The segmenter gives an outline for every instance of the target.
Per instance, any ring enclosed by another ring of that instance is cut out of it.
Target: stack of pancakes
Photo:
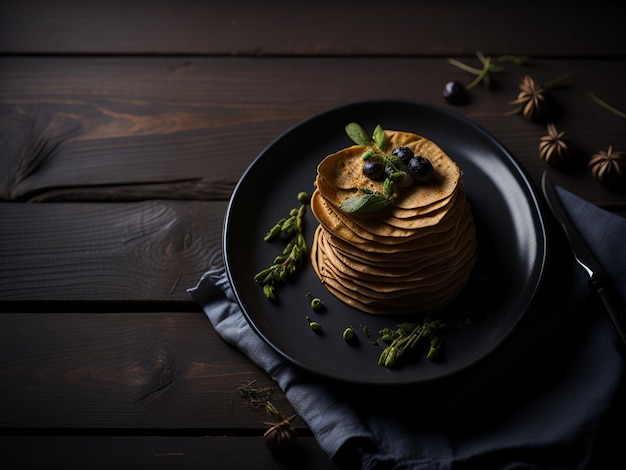
[[[414,313],[428,312],[441,308],[453,300],[465,286],[475,262],[477,247],[473,217],[463,189],[460,168],[433,142],[416,134],[394,131],[385,131],[388,139],[387,153],[399,146],[406,146],[412,149],[415,155],[427,157],[433,165],[434,174],[427,182],[414,184],[404,188],[395,188],[390,205],[376,212],[361,214],[348,214],[340,209],[342,202],[358,193],[364,188],[383,193],[382,182],[372,180],[363,174],[363,154],[367,147],[355,145],[328,156],[319,164],[314,191],[311,200],[311,209],[320,224],[316,229],[311,252],[311,261],[316,274],[330,292],[347,304],[368,313],[379,314]]]

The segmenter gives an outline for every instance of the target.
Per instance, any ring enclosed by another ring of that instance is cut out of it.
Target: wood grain
[[[107,429],[120,429],[122,433],[132,433],[136,430],[178,429],[193,434],[238,433],[240,429],[248,429],[249,435],[262,435],[268,418],[263,409],[252,408],[248,399],[240,395],[238,388],[254,380],[257,388],[268,388],[272,402],[288,416],[294,412],[280,390],[263,371],[218,336],[203,312],[174,312],[138,313],[120,311],[112,313],[0,313],[2,351],[0,355],[0,428],[12,428],[16,432],[36,428],[47,434],[94,429],[107,433]],[[292,424],[300,430],[305,429],[304,423],[299,419]]]
[[[449,54],[472,55],[477,49],[493,54],[524,54],[538,56],[580,57],[602,53],[608,56],[623,56],[626,33],[621,25],[626,10],[622,3],[604,0],[595,1],[592,8],[586,3],[567,3],[530,0],[523,2],[508,2],[485,0],[479,2],[424,0],[417,2],[406,1],[352,0],[319,4],[283,0],[257,1],[253,0],[200,2],[192,0],[154,0],[149,2],[137,0],[124,2],[22,0],[18,2],[2,2],[0,12],[0,52],[16,54],[154,54],[256,56],[284,55],[343,56],[439,56]]]
[[[623,61],[553,60],[534,60],[531,66],[509,65],[504,73],[496,75],[497,88],[475,88],[473,103],[462,108],[446,104],[441,95],[443,84],[450,79],[468,81],[472,76],[449,65],[444,59],[368,58],[343,59],[325,58],[191,58],[182,62],[177,58],[0,58],[0,143],[5,157],[0,160],[0,200],[101,200],[105,198],[136,200],[157,198],[227,199],[237,180],[258,154],[285,130],[318,113],[350,102],[374,99],[403,99],[435,104],[469,118],[499,139],[520,161],[536,182],[547,167],[538,157],[538,141],[546,132],[544,125],[526,122],[519,116],[505,116],[513,107],[508,103],[517,96],[520,77],[527,74],[544,83],[569,72],[568,86],[550,93],[557,113],[553,120],[579,148],[580,158],[585,163],[599,149],[626,149],[622,120],[596,104],[587,95],[594,92],[617,108],[626,109],[626,67]],[[586,171],[564,175],[554,171],[557,182],[573,192],[597,204],[623,204],[623,196],[604,189]]]
[[[3,452],[3,463],[13,469],[45,469],[62,468],[67,470],[135,468],[166,469],[179,468],[203,470],[217,468],[221,470],[237,470],[241,469],[268,470],[294,469],[301,470],[322,470],[335,468],[316,444],[314,438],[307,436],[299,436],[296,452],[288,458],[275,457],[267,450],[261,437],[224,436],[207,434],[201,437],[169,436],[149,436],[145,437],[125,436],[118,437],[101,436],[41,437],[0,437],[0,448]]]
[[[221,266],[221,231],[227,202],[189,202],[154,200],[144,202],[123,204],[107,203],[42,204],[0,203],[0,232],[2,236],[0,247],[0,311],[12,308],[6,303],[25,302],[63,302],[76,304],[79,309],[84,302],[101,302],[105,305],[113,303],[134,303],[136,308],[146,309],[158,302],[190,308],[195,304],[185,290],[195,286],[203,273],[211,268]],[[43,305],[43,309],[51,309],[52,305]]]

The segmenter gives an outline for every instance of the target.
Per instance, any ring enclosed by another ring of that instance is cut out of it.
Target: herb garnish
[[[314,332],[318,334],[322,334],[322,328],[320,323],[311,319],[308,315],[306,319],[309,324],[310,329]]]
[[[324,309],[324,305],[323,301],[320,298],[316,297],[310,301],[310,305],[313,310],[317,311],[321,311]]]
[[[397,156],[385,152],[388,142],[384,129],[378,124],[374,130],[371,138],[359,124],[352,122],[345,126],[346,134],[358,145],[366,146],[367,148],[362,155],[362,160],[378,159],[389,169],[388,175],[383,184],[382,192],[366,188],[357,188],[357,194],[345,200],[340,206],[341,210],[347,213],[359,214],[372,212],[380,210],[390,204],[394,190],[394,183],[403,180],[406,176],[402,162]]]
[[[353,341],[355,337],[355,335],[354,328],[351,326],[347,326],[349,327],[345,328],[342,334],[342,338],[347,342],[349,343]]]
[[[481,52],[477,50],[476,55],[481,63],[483,68],[477,68],[466,64],[456,59],[451,58],[447,59],[448,63],[461,69],[471,74],[475,75],[475,79],[465,87],[469,90],[482,82],[488,87],[492,87],[492,74],[506,71],[503,65],[496,65],[499,63],[511,62],[520,65],[528,64],[528,59],[522,56],[504,55],[494,58],[485,55]]]
[[[449,328],[451,325],[443,323],[439,319],[433,320],[426,316],[421,324],[405,322],[398,324],[396,329],[389,328],[385,328],[379,331],[379,340],[387,345],[379,357],[378,365],[390,368],[396,366],[402,355],[405,351],[413,348],[419,343],[425,340],[429,340],[430,342],[427,354],[427,359],[436,359],[439,353],[440,343],[437,333],[441,330]]]
[[[304,236],[304,217],[308,200],[308,196],[304,193],[298,193],[298,200],[302,203],[299,209],[294,208],[289,212],[289,217],[280,219],[265,235],[264,240],[269,241],[273,240],[282,234],[291,236],[281,255],[277,256],[274,260],[271,266],[261,271],[254,276],[254,280],[262,286],[264,295],[270,300],[276,299],[276,287],[283,283],[288,279],[294,276],[303,261],[308,250]]]
[[[236,388],[242,398],[247,398],[249,402],[249,406],[253,408],[257,408],[261,406],[265,406],[265,403],[268,402],[271,394],[271,388],[267,387],[259,388],[255,386],[256,380],[252,380]]]

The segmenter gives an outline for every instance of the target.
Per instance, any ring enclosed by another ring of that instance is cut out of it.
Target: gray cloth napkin
[[[619,406],[618,396],[623,388],[625,365],[618,336],[582,271],[575,263],[566,241],[556,225],[548,225],[551,233],[546,278],[533,307],[513,334],[498,351],[476,365],[450,377],[417,386],[369,388],[340,384],[313,376],[291,364],[277,354],[255,334],[242,316],[223,268],[207,272],[196,287],[188,289],[193,298],[200,303],[219,335],[266,371],[285,393],[288,400],[311,429],[320,445],[338,469],[583,469],[598,461],[598,436],[603,436]],[[604,211],[557,187],[563,203],[574,219],[584,237],[619,289],[622,297],[626,299],[626,219]]]

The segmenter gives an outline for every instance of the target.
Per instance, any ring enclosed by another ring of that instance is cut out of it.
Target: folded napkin
[[[551,232],[546,278],[531,309],[520,325],[498,350],[476,365],[452,376],[424,384],[400,387],[368,387],[340,384],[313,376],[293,365],[277,354],[256,335],[242,316],[223,268],[208,271],[196,287],[188,291],[200,303],[217,332],[224,340],[238,348],[271,376],[285,393],[289,402],[311,429],[319,444],[338,469],[584,469],[598,460],[598,437],[603,436],[620,404],[618,396],[623,389],[625,370],[623,347],[614,328],[582,271],[575,263],[566,241],[556,225],[548,225]],[[626,294],[626,219],[604,211],[557,187],[564,205],[624,298]]]

